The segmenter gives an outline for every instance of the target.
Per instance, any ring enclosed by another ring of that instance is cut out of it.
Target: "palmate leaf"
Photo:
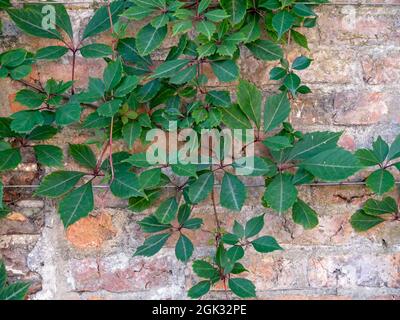
[[[154,255],[158,252],[159,252],[166,242],[171,235],[170,233],[164,233],[148,237],[145,241],[143,245],[139,246],[134,254],[134,256],[142,256],[149,257]]]
[[[103,6],[95,12],[94,16],[91,19],[85,29],[82,36],[83,39],[96,35],[110,29],[110,21],[107,6]],[[110,6],[110,11],[113,23],[114,25],[118,20],[120,15],[123,11],[125,5],[125,1],[113,1]]]
[[[256,41],[246,44],[246,46],[252,53],[256,58],[267,61],[273,61],[278,60],[283,58],[283,52],[282,48],[278,45],[269,40],[256,40]]]
[[[21,154],[19,149],[15,148],[10,148],[12,149],[8,149],[1,151],[0,152],[0,172],[16,168],[21,162],[22,160]]]
[[[63,46],[49,46],[39,49],[36,53],[35,58],[39,60],[55,60],[59,59],[63,56],[68,52],[68,48],[67,48]]]
[[[19,28],[28,34],[39,37],[43,38],[56,39],[61,40],[62,38],[61,34],[56,29],[46,28],[42,26],[43,15],[36,10],[31,8],[26,9],[8,9],[6,10],[10,17]]]
[[[99,58],[106,57],[112,55],[113,51],[111,47],[109,45],[97,43],[93,43],[82,47],[80,50],[81,55],[85,58]]]
[[[186,59],[177,59],[179,60],[175,60],[167,61],[163,63],[155,69],[153,75],[151,75],[151,78],[167,78],[176,75],[179,71],[187,65],[189,64],[190,60]]]
[[[264,118],[264,130],[267,132],[272,130],[279,126],[289,115],[290,111],[290,104],[286,92],[281,93],[281,94],[268,97],[265,105]]]
[[[211,192],[213,188],[214,182],[214,177],[213,173],[209,172],[201,175],[199,177],[196,181],[189,186],[189,198],[192,203],[196,204],[206,199]]]
[[[142,190],[138,179],[135,173],[130,172],[121,170],[117,170],[115,174],[114,178],[110,186],[110,189],[113,195],[120,198],[125,199],[132,197],[145,196],[145,194]]]
[[[263,236],[252,241],[251,243],[254,248],[257,252],[264,253],[269,253],[278,250],[283,250],[282,248],[273,237],[267,236]]]
[[[181,234],[176,244],[175,248],[175,252],[177,259],[181,261],[186,262],[189,260],[193,253],[194,248],[192,243],[189,238],[182,234]]]
[[[280,173],[275,177],[267,187],[265,192],[264,197],[270,207],[275,210],[280,214],[288,210],[296,201],[298,192],[295,186],[293,185],[291,176],[288,174],[284,174]]]
[[[244,80],[240,80],[237,95],[238,103],[241,109],[247,116],[249,118],[254,121],[258,129],[260,127],[261,119],[261,111],[262,95],[260,91],[256,86],[249,82]]]
[[[0,289],[0,300],[24,300],[28,292],[30,286],[30,282],[17,282]]]
[[[178,211],[178,204],[175,198],[171,197],[160,204],[160,205],[154,214],[154,215],[158,220],[161,223],[165,224],[169,223],[173,220],[174,220]]]
[[[150,23],[141,29],[136,36],[136,45],[138,52],[142,57],[148,55],[158,48],[159,48],[161,44],[165,38],[167,34],[167,26],[165,26],[158,28],[153,27]]]
[[[159,189],[155,189],[153,190],[145,191],[145,196],[133,197],[129,198],[129,202],[128,209],[134,212],[142,212],[150,207],[156,200],[160,198],[161,194],[160,190]]]
[[[44,124],[44,118],[41,112],[39,111],[27,110],[25,111],[20,111],[16,113],[12,114],[12,121],[10,127],[12,130],[18,133],[29,133],[35,128]]]
[[[337,148],[322,152],[309,159],[307,159],[300,163],[300,166],[315,176],[326,181],[336,181],[348,178],[349,177],[354,174],[362,168],[357,159],[352,153],[341,148]]]
[[[249,129],[253,128],[249,120],[237,104],[235,104],[227,108],[221,108],[220,110],[222,113],[222,120],[225,125],[232,129]]]
[[[314,156],[320,153],[337,147],[337,143],[339,139],[343,132],[327,132],[314,132],[305,134],[302,139],[298,141],[290,152],[287,160],[297,160],[306,159]]]
[[[236,211],[240,211],[245,201],[247,195],[247,191],[245,185],[241,182],[239,178],[229,173],[225,173],[222,181],[220,197],[220,202],[223,207]]]
[[[39,187],[35,193],[35,195],[48,197],[53,198],[59,197],[70,191],[78,182],[85,174],[81,172],[71,171],[58,171],[50,174],[45,177]]]
[[[370,174],[366,181],[366,184],[368,188],[369,188],[376,193],[376,194],[381,195],[393,189],[395,185],[395,179],[391,173],[387,170],[383,169],[380,169]]]
[[[300,199],[298,199],[296,203],[293,205],[292,212],[293,221],[298,224],[302,225],[304,229],[311,229],[317,226],[318,224],[318,218],[317,214],[310,206]]]
[[[240,278],[231,278],[228,283],[229,287],[232,291],[235,294],[241,298],[249,298],[256,297],[255,287],[253,283],[250,281],[246,279]]]
[[[220,0],[220,3],[222,7],[230,17],[229,19],[232,25],[236,25],[240,23],[243,19],[245,16],[247,7],[247,3],[246,1],[238,0]]]
[[[238,67],[234,61],[230,60],[225,60],[221,61],[217,61],[211,62],[211,66],[214,73],[220,82],[230,82],[234,81],[238,78],[239,74],[239,70]]]
[[[361,232],[366,231],[385,221],[385,220],[378,216],[366,214],[363,210],[358,210],[351,218],[350,222],[353,228],[357,231]]]
[[[89,146],[81,144],[70,144],[69,147],[69,153],[72,158],[79,164],[84,167],[91,169],[95,169],[97,160],[95,155]]]
[[[65,228],[66,228],[80,219],[87,216],[94,208],[94,204],[92,184],[93,183],[89,182],[79,187],[68,194],[60,201],[58,211],[63,222]]]
[[[193,299],[197,299],[204,295],[210,291],[211,285],[210,281],[205,280],[198,283],[191,288],[190,288],[188,292],[188,296]]]
[[[398,211],[398,206],[396,200],[391,197],[385,197],[382,201],[371,199],[367,200],[363,207],[363,211],[367,214],[372,215],[391,214],[399,212]]]
[[[172,225],[170,224],[163,224],[159,222],[157,218],[153,215],[151,215],[146,217],[140,221],[138,223],[141,228],[142,231],[146,233],[154,233],[166,230],[172,227]]]
[[[51,167],[57,167],[62,165],[63,155],[63,154],[62,150],[58,147],[50,145],[38,145],[34,146],[35,155],[37,159],[38,162],[43,165]]]

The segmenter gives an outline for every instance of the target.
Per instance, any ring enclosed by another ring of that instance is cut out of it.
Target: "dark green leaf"
[[[95,155],[89,146],[81,144],[70,144],[69,147],[69,153],[77,163],[84,167],[91,169],[94,169],[96,166],[96,157]]]
[[[211,286],[210,281],[202,281],[200,282],[191,288],[190,288],[188,292],[188,296],[193,299],[197,299],[209,292]]]
[[[368,230],[385,221],[385,220],[377,216],[366,214],[363,210],[359,210],[354,214],[352,216],[350,222],[352,226],[355,230],[360,232]]]
[[[211,62],[211,66],[214,73],[220,82],[231,82],[237,79],[239,75],[239,71],[238,67],[234,61],[230,60],[225,60],[223,61],[219,61]]]
[[[158,28],[153,27],[151,24],[148,24],[139,31],[136,36],[136,44],[138,52],[141,56],[145,56],[151,53],[158,48],[159,48],[161,44],[165,38],[167,34],[167,26],[165,26]]]
[[[176,244],[175,251],[176,256],[178,260],[185,262],[189,260],[193,253],[194,248],[192,243],[189,238],[182,234],[181,234]]]
[[[384,169],[379,169],[370,174],[366,181],[366,184],[368,188],[369,188],[377,194],[379,195],[383,195],[384,193],[388,192],[394,188],[395,184],[395,180],[392,174],[388,171]]]
[[[115,172],[114,180],[111,182],[110,189],[114,196],[125,199],[132,197],[141,196],[146,196],[141,189],[139,181],[135,173],[130,172],[121,170]]]
[[[285,92],[270,97],[268,97],[265,105],[264,118],[264,130],[267,132],[272,130],[279,126],[289,115],[290,111],[290,105],[289,101]]]
[[[45,166],[55,167],[62,166],[63,154],[62,150],[58,147],[50,145],[38,145],[34,146],[35,155],[39,163]]]
[[[41,113],[42,112],[29,110],[27,111],[20,111],[11,115],[11,116],[13,120],[11,123],[10,128],[14,131],[20,133],[29,133],[35,128],[41,125],[43,125],[44,121],[44,119]]]
[[[68,48],[67,48],[63,46],[47,46],[49,47],[45,47],[38,50],[35,56],[36,59],[41,60],[55,60],[59,59],[63,56],[68,52]]]
[[[278,174],[271,182],[267,187],[264,196],[264,198],[270,206],[280,214],[288,210],[295,202],[297,198],[297,190],[293,183],[290,175],[286,174]]]
[[[252,244],[254,248],[257,252],[266,253],[272,252],[276,250],[283,250],[274,238],[269,236],[264,236],[252,241]]]
[[[178,204],[174,196],[162,202],[161,204],[158,208],[154,214],[155,217],[157,217],[158,221],[164,224],[170,223],[171,221],[175,219],[178,209]]]
[[[283,58],[283,51],[281,47],[271,41],[267,40],[257,40],[254,42],[246,44],[246,46],[253,54],[256,58],[267,61],[273,61],[278,60]]]
[[[228,283],[230,288],[234,294],[235,294],[241,298],[249,298],[256,297],[255,287],[253,283],[250,281],[246,279],[240,278],[231,278]]]
[[[104,44],[94,43],[95,44],[90,44],[82,47],[80,50],[81,55],[85,58],[101,58],[106,57],[112,55],[113,51],[111,47],[108,45]]]
[[[259,215],[261,216],[254,217],[249,220],[246,224],[244,231],[244,235],[247,239],[248,238],[252,237],[258,234],[262,229],[264,225],[264,215]]]
[[[274,15],[272,19],[272,25],[278,35],[279,40],[283,35],[286,32],[291,28],[295,20],[295,19],[292,14],[287,11],[280,11],[280,12]]]
[[[237,93],[237,97],[238,103],[243,112],[246,114],[249,119],[253,120],[258,129],[260,127],[261,119],[261,111],[262,95],[260,91],[256,86],[249,82],[244,80],[240,80]]]
[[[296,203],[293,205],[292,212],[293,221],[298,224],[302,225],[304,229],[311,229],[317,226],[318,224],[318,217],[316,212],[306,203],[300,199],[298,199]]]
[[[244,18],[246,13],[247,6],[247,2],[246,1],[238,0],[220,0],[220,3],[222,7],[230,17],[230,21],[232,25],[236,25],[240,23]]]
[[[212,190],[213,189],[214,181],[214,177],[213,173],[209,172],[209,173],[202,174],[195,182],[190,185],[189,190],[189,198],[192,203],[196,204],[206,199]]]
[[[53,198],[55,198],[63,195],[72,189],[84,175],[84,173],[72,171],[58,171],[50,174],[45,177],[37,190],[35,194],[39,196],[43,196]]]
[[[240,211],[243,205],[247,195],[247,191],[245,185],[241,182],[239,178],[231,174],[226,172],[224,175],[221,186],[220,201],[221,206],[235,211]]]
[[[0,290],[0,300],[24,300],[28,292],[30,286],[30,282],[17,282],[12,284],[1,289]]]
[[[22,160],[21,154],[19,149],[15,148],[11,148],[13,149],[8,149],[1,151],[0,152],[0,172],[16,168],[21,162]]]
[[[143,190],[148,189],[156,187],[160,184],[161,176],[161,169],[159,168],[155,168],[142,172],[140,175],[139,179],[140,185]]]
[[[144,244],[138,247],[134,255],[135,256],[144,256],[149,257],[154,255],[158,252],[159,252],[166,242],[170,236],[172,234],[168,233],[164,233],[148,237],[145,241]]]
[[[399,212],[398,211],[398,206],[396,200],[391,197],[385,197],[382,201],[371,199],[367,200],[363,207],[363,211],[367,214],[372,215],[391,214]]]
[[[166,230],[172,227],[172,225],[170,224],[164,224],[160,223],[156,217],[152,215],[146,217],[140,221],[138,223],[141,228],[142,231],[146,233],[155,233],[157,232]]]
[[[120,59],[115,60],[117,61],[113,61],[109,62],[103,73],[103,78],[105,86],[106,91],[109,91],[116,87],[120,81],[122,77],[122,63]]]

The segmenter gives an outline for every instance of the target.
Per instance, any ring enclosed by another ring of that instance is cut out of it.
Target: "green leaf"
[[[296,188],[292,182],[291,176],[287,174],[278,174],[271,182],[267,187],[265,192],[264,197],[270,207],[275,210],[280,214],[288,210],[296,201],[298,192]]]
[[[160,90],[161,86],[161,83],[159,79],[155,79],[155,80],[148,82],[142,87],[139,90],[137,94],[138,101],[142,103],[147,102],[154,98]]]
[[[274,29],[278,34],[278,39],[282,38],[283,34],[289,30],[292,27],[295,20],[294,16],[287,11],[281,11],[273,16],[272,21],[272,25]]]
[[[24,300],[28,292],[30,286],[30,282],[17,282],[12,284],[1,289],[0,290],[0,300],[8,300],[6,301],[13,300]]]
[[[220,194],[220,202],[221,206],[235,211],[240,211],[245,201],[247,195],[247,191],[245,186],[240,179],[235,176],[231,174],[226,172],[223,177]]]
[[[388,160],[392,160],[397,158],[400,157],[400,135],[398,135],[393,142],[390,147],[389,152],[387,156]]]
[[[283,68],[279,67],[274,67],[270,72],[270,79],[273,80],[279,80],[285,77],[287,73],[287,70]]]
[[[7,277],[7,273],[4,262],[1,259],[0,261],[0,289],[4,287],[6,285]]]
[[[306,160],[300,164],[302,168],[306,169],[308,171],[316,177],[320,178],[327,181],[336,181],[345,179],[349,177],[361,169],[361,167],[358,161],[355,156],[348,151],[340,148],[336,148],[322,152],[311,158]]]
[[[101,116],[108,117],[112,117],[118,112],[120,107],[122,104],[122,100],[118,99],[114,99],[103,104],[97,109],[97,113]]]
[[[84,185],[74,190],[70,193],[66,195],[60,203],[58,211],[63,222],[65,228],[66,228],[80,219],[87,216],[94,208],[93,192],[92,188],[92,184],[93,183],[89,182]]]
[[[53,198],[59,197],[65,194],[72,189],[85,174],[81,172],[71,171],[56,171],[46,176],[42,181],[39,187],[35,193],[35,195],[48,197]]]
[[[205,36],[206,36],[209,41],[211,40],[212,36],[216,30],[216,27],[214,23],[208,21],[202,20],[196,24],[196,31],[201,34]]]
[[[240,278],[230,278],[228,283],[230,288],[234,294],[241,298],[251,298],[256,297],[255,287],[253,283],[250,281],[246,279]]]
[[[311,7],[305,4],[297,3],[293,8],[293,12],[297,15],[303,17],[305,17],[316,16],[316,15],[312,9],[311,8]]]
[[[32,67],[29,65],[22,65],[10,71],[10,75],[13,80],[20,80],[28,76],[32,71]]]
[[[98,9],[93,16],[87,25],[83,33],[82,40],[87,38],[103,32],[110,29],[110,21],[108,9],[106,5]],[[110,11],[113,23],[114,25],[118,21],[119,15],[124,11],[125,1],[113,1],[110,5]]]
[[[63,56],[68,52],[68,48],[67,48],[63,46],[49,46],[39,49],[36,53],[35,58],[38,60],[55,60],[59,59]]]
[[[231,101],[230,94],[228,91],[220,91],[212,90],[207,93],[206,98],[206,102],[215,106],[220,107],[228,107],[231,105]]]
[[[146,168],[151,166],[151,164],[147,161],[146,152],[144,152],[142,153],[132,154],[129,158],[124,161],[136,167],[141,168]]]
[[[283,58],[283,52],[282,48],[278,45],[269,40],[257,40],[253,42],[246,44],[246,46],[252,53],[256,58],[267,61],[272,61],[279,60]]]
[[[10,126],[12,119],[8,118],[4,118],[0,117],[0,138],[4,138],[11,137],[15,136],[15,132],[14,134],[10,127]]]
[[[308,50],[309,50],[308,43],[308,41],[306,37],[302,34],[292,29],[291,32],[291,36],[294,41],[295,42],[300,46]]]
[[[194,273],[198,276],[202,278],[211,279],[215,279],[217,276],[219,279],[219,274],[218,270],[209,263],[205,261],[201,260],[197,260],[195,261],[194,261],[192,266]]]
[[[220,110],[222,113],[222,120],[225,125],[232,129],[251,129],[252,127],[251,123],[250,122],[246,116],[242,111],[238,105],[234,104],[228,108],[221,108]]]
[[[95,154],[93,152],[89,146],[81,144],[70,144],[69,147],[69,153],[77,163],[84,167],[91,169],[97,168],[96,167],[96,163],[97,163]]]
[[[186,222],[190,216],[191,212],[191,208],[190,205],[186,204],[184,204],[179,207],[178,216],[178,222],[181,226],[184,222]]]
[[[241,246],[237,246],[235,245],[228,249],[226,254],[229,259],[231,262],[235,262],[243,258],[244,254],[244,250]]]
[[[170,223],[171,221],[175,219],[178,209],[178,204],[175,198],[176,197],[172,197],[168,199],[164,201],[163,201],[154,214],[157,217],[158,221],[164,224]]]
[[[197,165],[189,163],[187,164],[181,164],[171,165],[171,168],[174,173],[179,176],[190,177],[197,177],[197,172],[196,174],[197,169]]]
[[[263,142],[264,145],[271,150],[275,150],[276,151],[291,147],[292,147],[292,143],[291,145],[289,138],[285,136],[273,136],[265,139]]]
[[[39,140],[46,140],[51,138],[57,134],[58,132],[59,131],[55,128],[49,125],[43,125],[45,126],[41,126],[34,129],[27,137],[28,140],[38,141]]]
[[[110,189],[113,195],[120,198],[125,199],[132,197],[141,196],[145,196],[144,192],[141,189],[140,185],[139,180],[136,175],[137,174],[127,171],[119,170],[115,172],[114,179],[110,185]]]
[[[192,80],[196,77],[197,71],[197,69],[196,65],[192,65],[182,70],[177,74],[171,77],[169,82],[173,84],[177,84],[178,85],[186,83]]]
[[[43,38],[55,39],[62,40],[62,36],[56,29],[52,28],[44,28],[42,25],[43,15],[36,10],[29,8],[27,9],[10,9],[6,10],[10,17],[19,28],[26,33],[35,36]]]
[[[85,58],[101,58],[106,57],[112,55],[113,51],[111,47],[108,45],[104,44],[94,43],[95,44],[90,44],[82,47],[80,50],[81,55]]]
[[[192,218],[194,219],[190,219],[184,222],[182,226],[183,228],[188,229],[194,230],[198,229],[202,226],[203,222],[204,221],[200,218]]]
[[[44,124],[44,119],[40,111],[34,111],[28,110],[26,111],[20,111],[11,115],[11,116],[13,120],[11,123],[10,127],[14,132],[23,133],[28,133],[34,129],[34,128]]]
[[[167,34],[167,25],[159,28],[155,28],[150,24],[148,24],[139,31],[136,36],[136,44],[138,52],[141,56],[145,56],[151,53],[155,50],[160,47],[161,44],[165,38]]]
[[[176,244],[175,251],[176,256],[178,260],[185,262],[189,260],[193,253],[194,248],[192,243],[189,238],[182,234],[181,234]]]
[[[202,281],[200,282],[191,288],[190,288],[188,292],[188,296],[193,299],[197,299],[209,292],[211,286],[210,281]]]
[[[134,256],[142,256],[149,257],[154,255],[158,252],[159,252],[166,242],[170,236],[172,234],[168,233],[164,233],[148,237],[145,241],[143,245],[139,246],[134,254]]]
[[[252,218],[246,223],[244,231],[244,235],[246,238],[250,238],[258,234],[262,229],[264,225],[264,213],[263,215],[257,216]]]
[[[373,151],[368,149],[360,149],[356,151],[355,154],[360,163],[361,164],[365,166],[374,166],[379,164],[380,162]]]
[[[141,131],[142,133],[141,126],[136,122],[130,122],[125,125],[124,125],[122,129],[122,133],[124,140],[127,144],[129,148],[130,149],[131,149],[136,140],[140,137]]]
[[[63,126],[69,125],[73,123],[78,122],[80,119],[81,114],[82,110],[81,106],[78,103],[74,102],[70,102],[57,108],[55,121],[58,125]]]
[[[239,237],[237,235],[229,233],[227,233],[223,235],[221,239],[222,239],[223,242],[227,244],[234,245],[238,243],[239,239]]]
[[[115,89],[114,94],[115,97],[123,97],[130,93],[136,88],[139,83],[140,79],[136,76],[135,75],[131,75],[124,78],[123,79],[117,88]]]
[[[33,109],[36,108],[40,107],[44,101],[45,101],[46,97],[44,94],[38,93],[31,90],[25,89],[18,91],[16,95],[15,101],[18,102],[23,105]]]
[[[144,171],[140,174],[139,179],[140,185],[143,190],[148,189],[150,189],[156,187],[160,184],[161,178],[161,169],[159,168],[155,168],[145,171]]]
[[[196,204],[206,199],[211,192],[213,188],[214,182],[214,177],[213,173],[209,172],[201,175],[199,177],[196,181],[189,186],[189,198],[192,203]]]
[[[179,60],[175,60],[167,61],[163,63],[155,69],[154,73],[150,76],[153,78],[167,78],[176,75],[181,69],[189,64],[190,60],[186,59],[177,59]]]
[[[302,139],[298,141],[290,152],[288,156],[288,160],[298,160],[307,159],[317,155],[321,152],[337,148],[337,143],[339,139],[343,132],[328,132],[330,131],[320,132],[318,131],[305,134]]]
[[[254,248],[257,252],[264,253],[269,253],[278,250],[283,250],[274,238],[269,236],[264,236],[259,238],[252,241],[252,244]]]
[[[121,15],[122,16],[128,18],[126,19],[135,20],[141,20],[149,16],[153,13],[154,9],[152,8],[145,8],[138,6],[131,6],[131,7],[124,11]]]
[[[366,214],[373,215],[390,214],[399,212],[398,211],[398,206],[396,200],[391,197],[385,197],[382,201],[371,199],[367,200],[363,207],[363,210]]]
[[[2,66],[10,68],[14,68],[21,65],[25,60],[27,55],[27,51],[23,49],[16,49],[5,52],[3,55],[2,53],[1,57],[0,62]]]
[[[306,203],[300,199],[298,199],[296,203],[293,205],[292,212],[293,221],[298,224],[302,225],[304,229],[311,229],[317,226],[318,224],[318,217],[316,212]]]
[[[291,109],[287,95],[284,91],[283,93],[269,97],[268,97],[265,105],[264,118],[264,130],[267,132],[272,130],[279,126],[289,115]]]
[[[71,40],[73,40],[73,34],[72,25],[70,19],[70,18],[66,9],[63,4],[57,5],[58,4],[53,4],[56,10],[56,26],[61,29],[64,30]]]
[[[375,142],[373,144],[373,152],[381,164],[386,158],[389,152],[389,147],[387,143],[379,136]]]
[[[233,167],[242,171],[239,173],[248,176],[272,176],[276,173],[277,169],[276,165],[268,158],[254,157],[247,157],[236,160],[233,164]]]
[[[211,3],[212,0],[201,0],[199,3],[197,13],[198,11],[198,14],[202,13],[204,11],[208,8]]]
[[[233,274],[238,274],[248,271],[242,264],[237,262],[238,263],[235,263],[233,268],[231,272]]]
[[[238,88],[237,95],[238,103],[243,112],[246,114],[249,119],[253,120],[258,129],[260,127],[261,117],[261,111],[262,95],[260,91],[255,85],[249,82],[244,80],[240,80]]]
[[[63,154],[62,150],[58,147],[50,145],[37,145],[35,146],[34,147],[35,155],[39,163],[45,166],[54,167],[62,166]]]
[[[209,20],[215,22],[220,22],[225,19],[231,16],[225,12],[227,11],[219,9],[217,9],[215,10],[213,10],[206,12],[204,16]]]
[[[295,95],[300,85],[301,81],[301,80],[297,75],[293,73],[289,73],[286,77],[283,84],[292,94],[293,95]]]
[[[173,226],[170,224],[162,224],[158,221],[156,217],[152,215],[146,217],[140,221],[138,223],[141,228],[142,231],[146,233],[154,233],[166,230],[171,228]]]
[[[0,152],[0,172],[13,169],[15,168],[21,163],[22,159],[21,155],[20,150],[16,148],[11,148],[13,149],[8,149],[1,151]]]
[[[309,67],[312,61],[312,59],[310,59],[304,56],[300,56],[295,59],[292,64],[292,69],[297,70],[303,70]]]
[[[219,0],[220,4],[230,17],[230,21],[232,25],[236,25],[240,23],[244,18],[246,13],[247,6],[247,2],[246,1],[238,0]]]
[[[366,181],[367,188],[368,187],[374,192],[379,195],[383,195],[384,193],[388,192],[394,188],[395,184],[395,179],[392,174],[388,171],[384,169],[379,169],[370,174]]]
[[[192,21],[190,20],[180,20],[182,21],[177,21],[174,25],[172,30],[173,36],[175,36],[181,33],[185,33],[191,29],[192,29]]]
[[[144,192],[146,196],[134,197],[129,198],[129,204],[128,209],[135,212],[142,212],[150,207],[156,200],[160,198],[161,194],[160,190],[158,189],[154,189],[156,190],[151,190]]]
[[[354,214],[352,216],[350,222],[352,226],[355,230],[359,232],[366,231],[385,221],[385,220],[381,218],[378,216],[370,215],[366,214],[363,210],[359,210]]]
[[[226,60],[222,61],[217,61],[211,62],[211,66],[214,73],[220,82],[231,82],[237,79],[239,75],[239,70],[235,62],[231,60]]]
[[[106,91],[109,91],[116,87],[120,81],[122,77],[122,64],[121,59],[116,59],[118,60],[109,62],[103,73],[103,78],[105,86]]]

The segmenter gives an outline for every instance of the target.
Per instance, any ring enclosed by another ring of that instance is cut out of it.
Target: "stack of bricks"
[[[170,239],[165,248],[153,258],[133,257],[133,252],[145,239],[136,222],[152,211],[136,214],[127,210],[126,203],[96,189],[96,209],[90,217],[81,220],[64,231],[53,202],[33,197],[31,189],[8,188],[5,195],[7,201],[11,201],[12,213],[0,223],[0,256],[5,260],[10,279],[26,279],[32,281],[29,299],[157,299],[186,299],[186,292],[197,280],[191,269],[191,263],[183,264],[174,257],[174,239]],[[400,299],[400,223],[387,223],[361,234],[354,232],[349,223],[350,217],[372,193],[362,186],[346,186],[302,187],[299,195],[319,213],[319,227],[307,231],[292,222],[290,214],[279,216],[266,209],[259,203],[264,189],[258,186],[260,181],[249,180],[249,196],[240,214],[220,209],[224,228],[230,229],[235,219],[243,222],[256,215],[266,213],[263,233],[275,237],[285,250],[263,255],[250,250],[246,258],[249,278],[256,284],[258,297],[265,299]],[[363,0],[361,5],[342,4],[337,0],[337,4],[321,6],[317,11],[319,18],[317,28],[304,30],[309,39],[310,52],[302,51],[295,47],[287,49],[291,60],[301,53],[311,56],[314,60],[310,68],[301,72],[301,77],[314,93],[299,98],[294,104],[291,119],[296,128],[305,131],[327,130],[344,131],[340,144],[350,150],[371,145],[373,138],[379,135],[391,142],[400,131],[399,93],[400,87],[400,0]],[[268,74],[274,63],[258,61],[243,48],[239,63],[242,77],[252,81],[268,95],[277,90],[277,84],[269,80]],[[3,15],[3,33],[0,37],[0,51],[21,47],[34,51],[49,44],[47,40],[25,36]],[[4,184],[37,184],[44,172],[39,172],[28,152],[24,157],[25,161],[17,170],[2,177]],[[32,74],[32,80],[39,78],[43,81],[51,77],[60,80],[69,80],[71,57],[67,55],[59,61],[39,64]],[[1,80],[0,103],[0,116],[7,116],[22,108],[13,100],[20,86],[8,80]],[[77,59],[77,87],[84,88],[89,77],[101,76],[104,61]],[[68,7],[76,31],[82,31],[92,13],[91,4],[77,3]],[[198,231],[189,235],[196,246],[195,257],[205,257],[211,250],[209,233]],[[65,146],[69,143],[83,143],[88,137],[72,129],[68,129],[54,139],[55,144]],[[213,229],[211,200],[207,200],[192,215],[205,219],[204,229]],[[171,38],[164,42],[163,48],[157,51],[153,58],[161,60],[176,40]],[[226,298],[221,287],[209,293],[208,298]],[[222,87],[208,69],[209,85],[216,88]],[[111,43],[110,35],[104,34],[95,39],[96,42]],[[128,34],[133,36],[142,23],[132,23]],[[234,93],[236,83],[222,85]],[[66,158],[65,167],[74,169],[71,159]]]

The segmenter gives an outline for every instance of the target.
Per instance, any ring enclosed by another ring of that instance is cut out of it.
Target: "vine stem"
[[[111,118],[110,131],[110,136],[108,146],[109,144],[109,158],[111,173],[111,179],[110,184],[112,183],[115,177],[115,174],[114,169],[112,156],[113,142],[113,127],[114,117]]]
[[[74,95],[75,91],[75,77],[76,59],[76,54],[77,50],[74,48],[72,51],[73,56],[72,57],[72,61],[71,82],[72,80],[71,94]]]

